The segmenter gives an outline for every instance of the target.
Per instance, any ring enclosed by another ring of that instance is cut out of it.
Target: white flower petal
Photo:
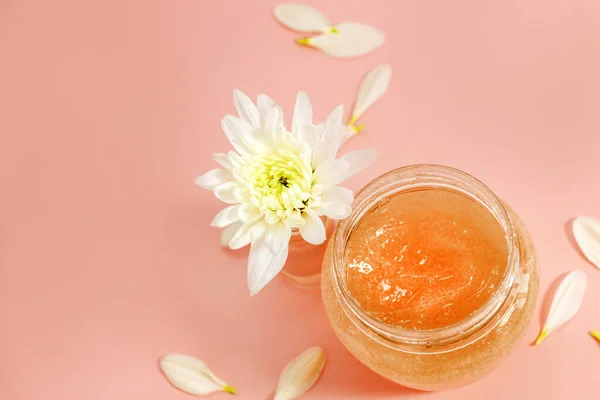
[[[225,391],[233,394],[236,393],[235,389],[225,383],[214,375],[203,362],[195,358],[186,355],[172,354],[161,358],[160,363],[160,367],[166,377],[173,386],[187,393],[194,395],[206,395],[214,392]]]
[[[319,133],[314,125],[305,125],[299,130],[298,135],[298,141],[307,145],[310,153],[312,153],[312,149],[316,147],[319,140]]]
[[[234,204],[239,203],[239,193],[238,195],[239,190],[243,190],[236,181],[232,182],[227,182],[222,184],[218,186],[214,189],[214,193],[217,198],[222,201],[229,204]]]
[[[240,228],[234,233],[229,243],[229,247],[234,250],[236,250],[244,247],[251,243],[252,237],[252,232],[256,224],[250,223],[248,224],[242,224]]]
[[[589,262],[593,264],[595,267],[600,268],[600,221],[590,217],[581,217],[576,218],[573,222],[573,226],[572,226],[574,237],[580,249]]]
[[[253,128],[249,123],[232,115],[227,115],[222,119],[221,124],[222,128],[228,139],[236,151],[243,156],[252,154],[253,152],[247,142],[252,136]]]
[[[326,232],[325,227],[321,218],[316,215],[312,215],[312,213],[306,213],[303,215],[305,223],[299,227],[300,234],[301,234],[304,240],[312,244],[317,245],[322,244],[326,239]]]
[[[360,87],[356,100],[350,121],[350,125],[354,124],[370,107],[384,95],[390,85],[391,77],[391,66],[388,64],[381,64],[370,71],[365,77]]]
[[[312,164],[314,168],[327,160],[334,158],[338,150],[344,139],[342,127],[345,126],[342,124],[343,114],[343,106],[341,105],[333,110],[328,117],[320,136],[320,140],[315,149]]]
[[[265,239],[266,235],[264,234],[259,237],[253,239],[251,246],[248,262],[248,288],[252,297],[265,287],[282,269],[287,259],[288,253],[288,245],[284,246],[278,253],[271,252],[269,245]]]
[[[270,110],[275,106],[275,102],[268,96],[264,94],[260,94],[257,98],[257,107],[263,119],[265,119],[267,116]]]
[[[282,222],[280,220],[278,223],[267,226],[265,233],[265,240],[269,246],[272,253],[276,253],[280,252],[283,248],[288,246],[291,236],[291,228]]]
[[[349,166],[344,172],[341,183],[346,180],[360,172],[372,164],[376,160],[377,156],[377,152],[372,149],[363,149],[359,150],[355,150],[344,154],[341,158],[341,160],[345,161]]]
[[[323,215],[333,220],[339,220],[347,218],[351,213],[351,208],[350,204],[341,204],[329,202],[327,203],[323,202],[323,203],[312,209],[320,215]]]
[[[258,208],[251,203],[245,203],[240,206],[238,211],[241,221],[245,223],[249,223],[254,221],[260,217],[260,212]]]
[[[326,356],[324,350],[320,347],[311,347],[303,352],[285,366],[280,376],[274,400],[293,400],[298,398],[307,392],[318,381],[326,362]]]
[[[331,57],[344,58],[360,56],[374,51],[382,45],[385,39],[383,32],[371,26],[354,22],[343,22],[334,26],[338,33],[328,33],[298,40],[299,45],[300,44],[316,47]]]
[[[327,185],[323,188],[323,192],[321,196],[324,203],[331,203],[338,204],[346,206],[350,206],[354,198],[352,190],[343,187]]]
[[[229,170],[223,169],[213,169],[205,174],[196,178],[195,183],[203,188],[210,190],[213,190],[220,185],[234,180],[233,174]]]
[[[234,236],[235,234],[242,226],[243,225],[241,221],[237,221],[239,222],[235,222],[228,226],[223,229],[221,233],[220,242],[221,247],[229,247],[231,240]]]
[[[233,169],[233,165],[230,160],[227,154],[223,153],[213,153],[213,159],[226,169],[231,171]]]
[[[252,127],[257,128],[260,126],[260,114],[258,109],[250,99],[249,97],[242,92],[237,89],[233,91],[233,95],[234,103],[240,118],[249,123]]]
[[[279,4],[274,9],[274,15],[278,22],[292,30],[300,32],[325,32],[331,29],[331,25],[328,19],[321,13],[315,9],[306,5],[300,4]]]
[[[318,166],[315,171],[314,176],[314,184],[323,184],[336,185],[344,180],[346,175],[346,172],[349,168],[349,163],[341,159],[329,159]]]
[[[299,131],[302,128],[306,125],[312,125],[312,107],[309,99],[307,95],[304,91],[299,91],[297,95],[293,116],[292,121],[292,134],[296,135]]]
[[[554,296],[550,310],[542,331],[535,343],[537,345],[541,344],[544,339],[551,333],[574,317],[581,305],[586,288],[587,279],[584,271],[576,270],[567,275],[560,284]]]
[[[239,211],[241,206],[239,205],[234,205],[225,208],[218,213],[211,222],[210,226],[217,227],[221,227],[219,228],[225,227],[241,219]]]

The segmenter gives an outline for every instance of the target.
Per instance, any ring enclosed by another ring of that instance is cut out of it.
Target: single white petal
[[[325,32],[330,30],[331,25],[328,19],[321,13],[315,9],[306,5],[300,4],[279,4],[274,9],[274,15],[278,22],[292,30],[300,32]]]
[[[222,128],[228,139],[236,151],[243,156],[252,154],[253,152],[248,142],[251,139],[253,130],[252,126],[247,122],[232,115],[227,115],[222,119],[221,124]]]
[[[291,228],[282,222],[280,220],[278,223],[268,226],[265,232],[265,240],[269,246],[272,253],[276,253],[280,252],[283,248],[288,246],[291,236]]]
[[[338,105],[329,115],[321,132],[320,139],[314,150],[313,162],[312,164],[314,168],[327,160],[334,158],[339,148],[343,141],[342,135],[343,131],[341,130],[344,125],[342,123],[344,109],[342,105]]]
[[[368,25],[354,22],[343,22],[334,26],[338,33],[328,33],[298,40],[298,43],[315,47],[332,57],[344,58],[360,56],[371,52],[377,49],[383,44],[385,37],[382,31]]]
[[[224,391],[234,394],[237,391],[215,376],[202,361],[187,355],[173,354],[162,357],[160,361],[160,367],[165,376],[173,386],[187,393],[194,395],[204,395],[215,392]]]
[[[233,223],[222,230],[220,238],[220,243],[221,247],[229,247],[231,240],[235,234],[243,224],[241,223],[243,222],[239,221]]]
[[[328,203],[339,204],[345,206],[350,206],[354,198],[353,193],[351,190],[343,187],[330,185],[325,185],[321,196],[324,203]]]
[[[223,169],[213,169],[205,174],[196,178],[195,183],[203,188],[210,190],[213,190],[220,185],[234,180],[233,174],[229,170]]]
[[[253,239],[248,260],[248,288],[252,297],[265,287],[282,269],[287,259],[288,253],[288,245],[284,246],[278,253],[273,253],[265,239],[266,235],[264,234],[259,237]]]
[[[249,223],[254,221],[260,217],[260,212],[258,208],[251,203],[245,203],[240,206],[238,213],[241,221],[245,223]]]
[[[303,91],[299,91],[297,95],[292,121],[292,132],[294,135],[298,134],[299,130],[306,125],[312,125],[312,107],[309,99],[307,94]]]
[[[234,233],[229,243],[229,247],[234,250],[236,250],[246,246],[251,243],[252,237],[252,231],[255,224],[251,223],[249,224],[242,224],[238,230]]]
[[[573,231],[574,237],[579,247],[584,255],[595,267],[600,268],[600,221],[594,218],[581,216],[576,218],[573,222]]]
[[[575,316],[581,305],[586,288],[586,283],[587,279],[585,273],[579,270],[575,270],[567,275],[560,284],[554,296],[550,310],[542,331],[534,344],[538,345],[551,333]]]
[[[239,211],[241,206],[239,205],[234,205],[225,208],[218,213],[211,222],[210,226],[222,228],[240,220],[241,218]]]
[[[314,184],[323,184],[336,185],[346,179],[347,171],[350,167],[349,163],[344,160],[340,159],[329,159],[318,166],[315,171],[314,176]]]
[[[344,154],[340,159],[347,163],[349,166],[344,172],[342,182],[348,179],[354,175],[360,172],[372,164],[376,160],[377,156],[377,152],[372,149],[363,149],[359,150],[355,150]]]
[[[233,169],[233,165],[230,160],[227,154],[223,153],[213,153],[213,159],[226,169],[231,171]]]
[[[306,213],[303,215],[305,223],[299,227],[300,234],[301,234],[304,240],[312,244],[317,245],[322,244],[326,239],[326,232],[325,227],[321,218],[316,215],[312,215],[312,213]]]
[[[257,107],[260,113],[262,118],[265,119],[267,116],[270,110],[274,107],[275,103],[270,97],[264,94],[260,94],[257,98]]]
[[[238,168],[242,165],[246,163],[245,162],[241,155],[232,150],[227,153],[227,157],[229,161],[234,168]]]
[[[234,103],[240,118],[249,123],[252,127],[257,128],[260,126],[260,114],[258,109],[250,99],[249,97],[242,92],[236,89],[233,94]]]
[[[365,77],[359,89],[359,90],[351,117],[351,125],[359,118],[377,101],[384,95],[390,85],[391,77],[391,66],[388,64],[381,64],[370,71]]]
[[[313,208],[313,210],[320,215],[323,215],[333,220],[339,220],[347,218],[351,213],[351,208],[350,204],[341,204],[333,202],[323,202],[318,206]]]
[[[326,356],[324,350],[320,347],[311,347],[303,352],[285,366],[280,376],[274,400],[293,400],[298,398],[308,391],[318,380],[324,368],[326,361]]]
[[[319,140],[319,133],[314,125],[305,125],[299,130],[298,135],[298,141],[307,145],[312,154],[312,150],[316,147]]]
[[[227,182],[222,184],[218,186],[214,189],[214,193],[217,198],[222,201],[229,204],[235,204],[240,202],[238,192],[242,189],[237,182],[233,181],[234,182]]]

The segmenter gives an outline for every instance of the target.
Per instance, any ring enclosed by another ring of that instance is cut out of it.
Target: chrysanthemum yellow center
[[[295,225],[294,220],[301,221],[300,214],[307,207],[311,197],[311,192],[313,173],[310,163],[310,159],[303,158],[297,151],[280,149],[264,154],[256,155],[244,171],[251,185],[251,200],[259,209],[268,223],[274,223],[280,220],[290,220],[291,224]]]

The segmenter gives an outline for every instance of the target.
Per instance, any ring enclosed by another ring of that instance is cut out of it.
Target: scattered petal
[[[391,77],[391,66],[388,64],[381,64],[370,71],[365,77],[360,87],[351,117],[351,118],[348,124],[357,132],[365,128],[355,126],[356,121],[376,102],[384,95],[390,85]]]
[[[298,44],[311,46],[319,49],[329,56],[340,58],[345,58],[361,56],[374,51],[382,45],[385,39],[383,32],[376,28],[364,24],[353,22],[343,22],[333,27],[339,32],[334,34],[330,33],[323,34],[297,40]]]
[[[187,393],[194,395],[203,395],[215,392],[225,391],[232,394],[236,394],[236,390],[215,376],[202,361],[187,355],[173,354],[162,357],[160,361],[160,367],[165,376],[174,387]]]
[[[600,342],[600,332],[593,330],[588,333],[594,338]]]
[[[332,28],[328,19],[321,13],[315,9],[306,5],[300,4],[279,4],[274,9],[274,15],[278,22],[292,30],[300,32],[331,32]]]
[[[324,350],[320,347],[315,346],[308,349],[303,352],[285,366],[280,376],[274,400],[293,400],[298,398],[307,392],[318,380],[322,372],[326,362],[326,356]]]
[[[560,284],[554,296],[549,314],[543,328],[541,333],[537,339],[535,345],[541,344],[544,339],[551,333],[574,317],[582,303],[586,287],[587,278],[584,272],[579,270],[575,270],[567,275]]]
[[[574,237],[579,247],[584,255],[595,267],[600,268],[600,221],[595,218],[579,216],[573,222],[573,231]]]

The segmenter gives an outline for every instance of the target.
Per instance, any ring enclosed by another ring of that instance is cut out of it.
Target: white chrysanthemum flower
[[[288,256],[288,244],[293,230],[297,229],[306,242],[319,245],[327,239],[322,216],[337,220],[345,218],[350,214],[353,192],[337,185],[370,165],[376,159],[376,152],[370,149],[351,151],[336,159],[336,153],[348,135],[348,128],[342,123],[343,107],[339,106],[330,114],[325,124],[313,125],[312,110],[307,94],[303,92],[298,93],[290,132],[285,129],[282,110],[267,95],[259,95],[256,106],[244,93],[236,90],[233,95],[239,118],[228,114],[222,121],[222,129],[236,151],[214,154],[214,159],[224,168],[212,170],[196,179],[198,186],[214,191],[216,198],[231,205],[219,212],[210,224],[223,229],[221,244],[235,250],[251,244],[248,262],[248,284],[251,295],[258,293],[282,268]]]

